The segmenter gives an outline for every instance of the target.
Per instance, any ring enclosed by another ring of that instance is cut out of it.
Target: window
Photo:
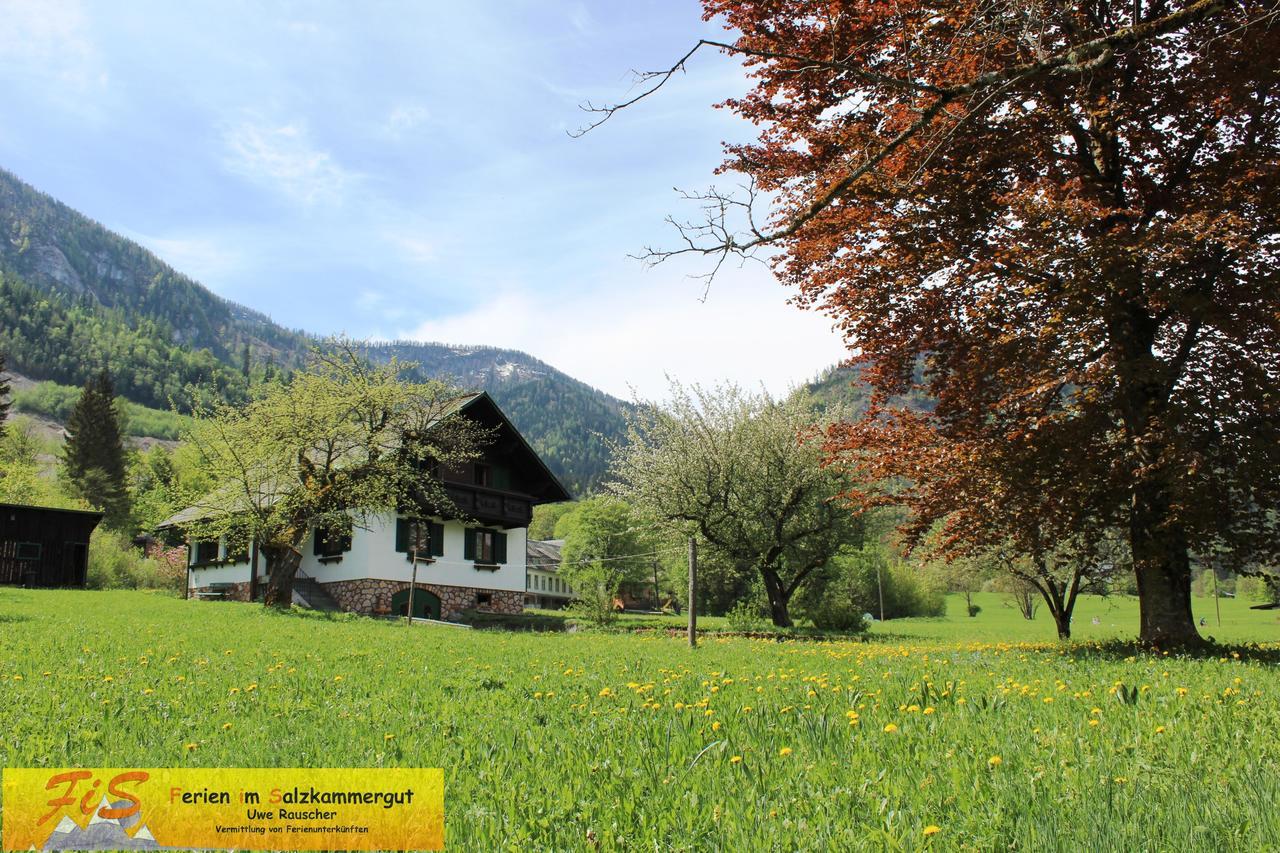
[[[316,529],[313,546],[313,553],[322,558],[338,557],[352,548],[352,528],[334,530],[321,528]]]
[[[477,593],[477,605],[489,605],[492,601],[492,593]]]
[[[506,550],[506,534],[497,531],[481,528],[470,528],[466,533],[464,559],[473,560],[478,564],[491,565],[503,564],[507,561]]]
[[[419,560],[444,556],[444,529],[442,524],[424,520],[410,519],[397,519],[395,548],[397,552],[406,553],[407,559],[411,559],[416,545]]]
[[[41,559],[42,553],[42,544],[30,542],[16,542],[15,558],[20,561],[36,561]]]
[[[492,469],[490,465],[481,463],[476,463],[474,467],[474,481],[475,485],[484,486],[492,486]]]
[[[219,542],[215,540],[206,540],[204,541],[197,541],[193,546],[193,565],[202,565],[216,562],[219,557]]]

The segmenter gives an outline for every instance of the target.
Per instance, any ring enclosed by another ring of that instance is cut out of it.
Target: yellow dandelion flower
[[[893,723],[889,723],[884,726],[883,731],[886,733],[893,733],[898,731],[898,726]]]
[[[1164,733],[1165,729],[1165,726],[1161,725],[1156,727],[1155,732],[1156,734],[1160,734]]]
[[[225,731],[226,730],[230,730],[233,726],[232,722],[227,722],[222,725],[222,729]]]
[[[783,757],[789,756],[793,753],[793,749],[789,747],[784,747],[779,750],[779,755]]]
[[[930,825],[925,827],[923,831],[923,836],[928,837],[936,834],[941,831],[940,827],[936,825]]]
[[[1002,757],[998,755],[992,755],[988,760],[988,765],[993,768],[999,766],[1003,763]]]
[[[1099,726],[1099,720],[1095,718],[1088,721],[1089,726],[1094,727]]]
[[[927,707],[923,710],[923,714],[927,715],[931,715],[935,713],[935,709],[932,707]]]
[[[103,681],[109,683],[114,681],[114,677],[109,675],[104,677]],[[20,679],[21,676],[14,677]]]
[[[388,734],[384,734],[384,741],[390,741],[395,739],[395,735],[391,733],[386,733]]]
[[[713,731],[719,731],[722,726],[721,721],[714,721],[711,727]]]
[[[185,744],[186,751],[190,752],[196,750],[198,747],[198,743],[193,742]]]
[[[340,682],[344,679],[342,675],[335,675],[333,679],[334,682]]]
[[[740,764],[742,761],[742,755],[734,755],[730,760],[731,764]]]

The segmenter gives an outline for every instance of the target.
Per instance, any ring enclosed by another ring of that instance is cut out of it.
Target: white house
[[[550,609],[561,609],[573,599],[574,592],[559,574],[561,555],[564,540],[528,540],[526,559],[526,582],[524,600],[526,606]]]
[[[434,517],[415,519],[391,513],[375,516],[346,536],[330,540],[313,532],[306,541],[295,587],[295,599],[306,605],[375,615],[406,613],[414,568],[412,544],[418,542],[417,581],[413,596],[414,616],[452,620],[467,609],[519,614],[523,607],[527,585],[526,561],[527,531],[534,505],[570,500],[570,495],[486,393],[466,396],[458,408],[485,427],[497,427],[496,437],[480,461],[440,472],[445,488],[463,518]],[[225,542],[190,542],[188,549],[188,596],[216,595],[242,600],[257,598],[266,577],[266,565],[254,546],[239,554],[228,553]],[[167,520],[160,527],[178,529],[195,518],[190,509]]]

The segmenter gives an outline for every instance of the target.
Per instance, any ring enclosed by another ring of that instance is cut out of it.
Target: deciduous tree
[[[1140,599],[1140,636],[1149,644],[1198,644],[1190,603],[1190,556],[1217,547],[1241,563],[1274,558],[1280,546],[1273,509],[1280,504],[1280,9],[1273,0],[1224,0],[962,3],[703,0],[707,18],[720,18],[736,35],[712,45],[744,59],[755,88],[725,105],[762,128],[755,143],[729,145],[724,170],[748,176],[746,194],[704,193],[706,218],[684,226],[677,253],[703,253],[716,261],[769,248],[775,270],[803,302],[836,318],[877,397],[861,422],[831,430],[829,452],[861,482],[881,483],[849,493],[861,505],[898,501],[915,510],[908,534],[917,539],[941,521],[949,543],[963,549],[998,532],[1033,527],[1056,532],[1119,528],[1129,542]],[[889,406],[890,396],[911,390],[913,367],[924,357],[923,389],[938,403],[930,414]],[[629,102],[654,92],[685,66],[682,59]]]
[[[814,431],[812,405],[802,393],[777,401],[765,394],[749,394],[732,385],[715,390],[674,385],[668,402],[640,406],[630,422],[627,444],[615,448],[611,489],[645,517],[675,534],[694,534],[741,571],[761,577],[773,623],[781,628],[792,625],[788,604],[798,589],[844,545],[860,539],[860,523],[833,499],[848,485],[839,473],[822,465],[821,434]]]
[[[652,579],[654,545],[650,537],[651,529],[644,525],[625,502],[609,496],[599,496],[579,502],[556,523],[556,537],[563,540],[561,571],[567,582],[577,591],[584,591],[587,585],[600,588],[594,591],[607,598],[610,606],[623,583]]]

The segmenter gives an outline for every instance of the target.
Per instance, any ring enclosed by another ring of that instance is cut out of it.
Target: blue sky
[[[762,382],[775,393],[810,378],[845,352],[828,319],[786,305],[788,292],[759,265],[724,271],[702,303],[701,261],[647,268],[627,255],[674,239],[665,215],[691,216],[672,190],[708,187],[724,140],[748,138],[751,127],[710,105],[747,87],[736,61],[708,52],[659,95],[578,140],[565,133],[586,121],[579,103],[615,101],[629,92],[630,70],[667,66],[703,34],[722,32],[686,0],[602,2],[198,2],[0,0],[0,166],[148,248],[216,292],[306,331],[515,347],[613,394],[662,397],[667,373],[685,382]]]

